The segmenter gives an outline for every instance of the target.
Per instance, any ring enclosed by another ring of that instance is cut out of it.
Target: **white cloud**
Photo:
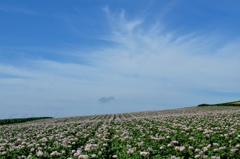
[[[23,13],[31,15],[34,15],[38,13],[32,10],[18,7],[14,7],[6,5],[1,5],[0,7],[0,11],[7,12],[19,13]]]
[[[240,75],[236,73],[240,71],[239,56],[238,51],[240,47],[238,44],[240,39],[234,39],[228,43],[223,43],[224,39],[219,35],[215,35],[211,34],[207,35],[200,35],[197,33],[191,33],[178,37],[172,32],[169,33],[163,32],[162,26],[155,25],[152,29],[141,28],[140,23],[138,24],[139,28],[131,29],[124,27],[136,22],[136,20],[125,20],[111,28],[114,34],[108,39],[118,44],[116,48],[105,49],[101,52],[97,52],[95,56],[100,60],[95,62],[102,66],[106,69],[113,70],[124,76],[136,75],[140,78],[136,79],[132,76],[131,79],[139,82],[132,82],[140,88],[143,86],[142,79],[147,79],[143,85],[154,85],[156,89],[167,84],[172,83],[173,87],[172,92],[177,91],[183,91],[182,88],[187,89],[206,89],[223,92],[232,92],[239,93],[239,82]],[[169,81],[163,83],[162,81],[148,83],[147,80],[153,79],[157,80],[163,78],[169,79]],[[111,13],[108,11],[108,17],[111,17]],[[149,90],[154,92],[154,89]],[[123,17],[122,13],[119,14]]]
[[[239,93],[240,83],[240,67],[238,50],[240,50],[239,39],[235,39],[228,43],[222,43],[221,37],[217,35],[200,35],[197,33],[191,33],[178,37],[174,32],[164,32],[160,23],[155,24],[150,28],[142,27],[144,21],[140,19],[125,19],[124,11],[115,16],[107,7],[105,9],[111,28],[109,36],[103,39],[116,43],[114,45],[85,53],[84,59],[92,65],[85,65],[45,60],[33,61],[29,61],[29,68],[21,68],[5,65],[0,65],[0,73],[11,74],[20,78],[0,78],[1,95],[0,99],[1,105],[5,105],[7,110],[17,106],[29,107],[33,110],[42,108],[42,114],[45,108],[50,109],[55,115],[57,107],[61,110],[71,108],[67,110],[65,115],[77,115],[75,110],[78,109],[83,113],[87,114],[134,111],[152,109],[164,109],[165,105],[177,107],[198,104],[204,102],[217,102],[223,100],[232,100],[232,97],[219,97],[213,94],[211,95],[198,94],[198,90],[203,90],[215,92],[220,92]],[[101,108],[96,99],[106,94],[112,94],[119,99],[114,102],[114,107],[109,107]],[[12,112],[8,114],[19,113],[17,112]],[[36,112],[25,112],[37,114]]]

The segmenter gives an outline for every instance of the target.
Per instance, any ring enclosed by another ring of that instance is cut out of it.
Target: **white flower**
[[[185,150],[185,146],[181,146],[179,149],[180,153],[181,152]]]
[[[204,147],[203,150],[204,152],[208,151],[208,147]]]
[[[43,152],[40,150],[39,151],[38,150],[36,154],[38,155],[36,156],[43,156]]]
[[[137,144],[139,147],[143,145],[143,142],[140,142]]]
[[[54,156],[56,155],[56,151],[54,151],[49,155]]]
[[[150,153],[148,152],[140,152],[140,155],[142,156],[146,156]]]
[[[213,143],[213,146],[219,146],[219,144],[217,143]]]
[[[40,140],[42,142],[47,142],[49,140],[45,137]]]
[[[195,149],[195,152],[200,152],[202,150],[198,149]]]
[[[173,145],[170,143],[166,146],[171,147]]]
[[[189,146],[189,149],[193,150],[195,148],[193,146]]]
[[[175,149],[176,151],[180,149],[180,147],[176,146]]]
[[[75,157],[81,155],[78,153],[74,153],[73,157],[74,155]]]
[[[216,152],[220,149],[216,148],[212,151]]]
[[[220,147],[219,150],[223,150],[226,149],[226,146],[222,146],[224,147]]]
[[[127,152],[127,154],[133,154],[134,153],[134,149],[129,149]]]
[[[82,159],[88,159],[88,155],[79,155],[79,157],[77,158]]]
[[[236,152],[238,149],[231,149],[230,151],[232,154]]]

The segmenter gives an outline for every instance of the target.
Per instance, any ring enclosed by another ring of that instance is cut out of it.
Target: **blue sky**
[[[48,116],[59,117],[85,115],[168,109],[197,105],[203,103],[215,103],[240,100],[240,44],[240,19],[240,4],[236,1],[190,1],[170,0],[160,1],[127,0],[119,1],[115,0],[101,1],[96,0],[88,1],[65,0],[53,1],[41,1],[31,0],[20,1],[0,1],[0,118],[26,117],[33,116]]]

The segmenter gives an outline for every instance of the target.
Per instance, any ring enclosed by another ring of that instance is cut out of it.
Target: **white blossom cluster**
[[[0,126],[0,158],[16,158],[20,159],[41,158],[60,158],[77,159],[100,158],[157,158],[167,158],[176,159],[185,157],[192,158],[206,159],[235,158],[240,155],[240,107],[191,107],[187,108],[159,111],[137,112],[117,114],[104,114],[100,115],[76,117],[47,119],[23,123]]]

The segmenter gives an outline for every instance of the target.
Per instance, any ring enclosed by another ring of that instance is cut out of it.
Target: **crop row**
[[[48,119],[10,125],[4,125],[0,126],[0,158],[4,159],[11,158],[60,158],[64,159],[93,158],[105,159],[110,158],[133,158],[137,159],[148,158],[166,158],[237,158],[240,154],[239,147],[240,149],[240,108],[236,107],[192,107],[188,108],[159,111],[137,112],[118,114],[107,114],[77,117]]]

